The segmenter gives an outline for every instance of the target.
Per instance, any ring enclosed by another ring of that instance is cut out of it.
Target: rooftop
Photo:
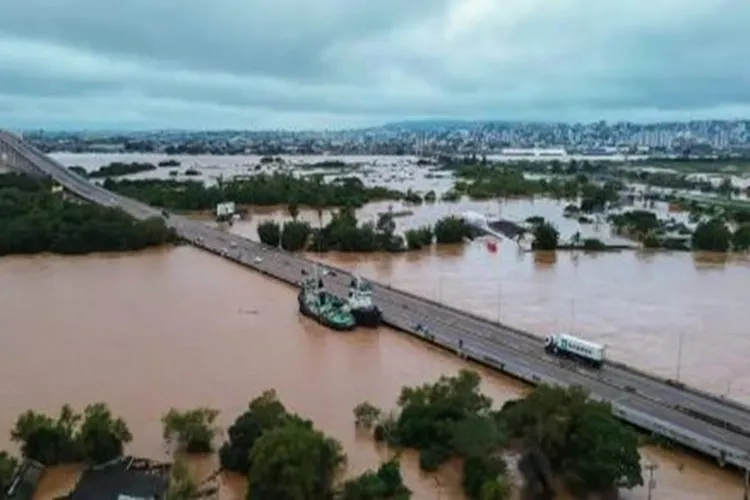
[[[75,488],[69,496],[69,500],[158,500],[163,498],[168,487],[171,468],[169,464],[157,464],[147,461],[130,457],[125,457],[117,461],[88,469],[81,475]]]

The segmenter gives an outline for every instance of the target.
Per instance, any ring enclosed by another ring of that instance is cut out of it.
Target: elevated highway
[[[589,390],[593,397],[610,402],[616,414],[624,420],[640,428],[717,459],[720,464],[730,464],[745,470],[750,469],[750,407],[636,370],[618,363],[608,362],[599,370],[588,370],[544,354],[541,339],[531,334],[382,284],[373,283],[374,298],[383,311],[384,319],[391,326],[533,384],[544,382],[566,386],[579,385]],[[293,285],[299,284],[303,270],[311,270],[312,262],[299,256],[281,251],[173,214],[165,220],[182,238],[196,246]],[[136,218],[161,217],[161,210],[111,192],[74,173],[14,135],[0,131],[0,158],[13,170],[49,177],[77,196],[98,204],[119,207]],[[344,293],[351,277],[345,271],[337,269],[336,276],[326,277],[326,283],[334,292]],[[429,336],[416,330],[419,323],[429,326]]]

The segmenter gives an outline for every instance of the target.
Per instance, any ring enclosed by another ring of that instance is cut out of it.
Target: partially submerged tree
[[[191,500],[197,497],[199,490],[197,482],[193,479],[187,466],[182,460],[178,460],[173,463],[171,474],[170,481],[165,500]]]
[[[132,436],[124,420],[113,415],[105,403],[95,403],[85,408],[79,436],[79,440],[85,458],[89,461],[95,463],[103,463],[123,455],[124,445],[132,441]]]
[[[221,468],[247,475],[250,467],[250,452],[259,438],[266,432],[284,425],[290,421],[294,421],[312,428],[312,423],[288,412],[277,396],[275,390],[267,390],[249,403],[247,411],[241,414],[228,429],[228,441],[221,446],[220,453]]]
[[[68,405],[63,406],[56,420],[44,414],[29,410],[20,415],[11,434],[12,440],[21,444],[21,450],[24,457],[32,459],[48,466],[85,460],[94,463],[102,463],[121,456],[125,445],[133,439],[124,420],[114,417],[105,403],[96,403],[86,407],[83,415],[78,414]]]
[[[169,444],[176,444],[178,451],[184,451],[188,453],[207,453],[213,451],[213,441],[218,431],[215,421],[219,414],[218,410],[206,407],[197,408],[181,411],[173,408],[162,417],[163,431],[163,438]]]
[[[637,436],[614,417],[610,404],[590,400],[587,393],[579,388],[566,389],[544,385],[540,385],[527,397],[503,411],[502,416],[512,434],[524,440],[528,448],[538,450],[551,467],[553,472],[562,478],[567,486],[575,493],[604,492],[618,487],[631,488],[643,484]]]
[[[355,425],[367,429],[371,429],[378,422],[383,412],[378,408],[370,403],[365,401],[356,406],[353,411],[355,418]]]
[[[290,421],[284,426],[270,430],[262,434],[250,451],[249,488],[248,499],[257,500],[278,500],[321,499],[330,498],[334,490],[334,480],[346,458],[342,451],[339,443],[313,428]]]
[[[409,500],[412,492],[404,485],[400,470],[400,464],[397,457],[381,464],[377,471],[367,471],[355,478],[350,479],[343,483],[336,496],[337,500]]]

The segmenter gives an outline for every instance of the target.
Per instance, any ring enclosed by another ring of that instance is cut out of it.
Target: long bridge
[[[373,283],[373,295],[388,325],[532,384],[547,383],[564,386],[583,386],[594,398],[610,402],[617,417],[639,428],[716,459],[721,465],[729,464],[746,471],[750,469],[750,408],[737,402],[689,387],[677,381],[660,378],[610,360],[599,370],[590,370],[545,354],[541,339],[531,334],[383,284]],[[224,232],[176,214],[170,214],[164,220],[183,239],[200,248],[290,284],[298,285],[304,270],[309,270],[313,263],[303,257],[265,246],[234,234]],[[0,167],[30,175],[50,178],[74,195],[97,204],[118,207],[135,218],[164,217],[162,210],[109,191],[78,175],[13,134],[0,131]],[[336,292],[345,293],[351,277],[347,272],[338,269],[336,276],[327,277],[327,284]],[[429,325],[429,336],[416,327],[420,324]]]

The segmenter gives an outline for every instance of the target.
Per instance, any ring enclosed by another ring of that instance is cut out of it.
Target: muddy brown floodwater
[[[515,243],[504,239],[496,253],[490,253],[482,240],[450,248],[443,247],[419,253],[366,255],[323,255],[319,259],[358,272],[364,276],[495,319],[542,336],[563,329],[607,346],[608,357],[750,404],[750,372],[746,368],[750,345],[747,326],[750,316],[746,304],[750,289],[750,256],[746,254],[732,257],[693,253],[633,251],[590,253],[561,251],[554,254],[536,254],[520,251]],[[500,209],[505,217],[520,221],[531,215],[541,215],[555,223],[565,238],[577,230],[588,236],[615,241],[606,225],[582,225],[560,216],[565,203],[548,200],[505,200]],[[497,202],[466,202],[412,207],[413,215],[395,219],[401,229],[433,223],[444,215],[471,210],[481,213],[498,212]],[[287,220],[285,209],[272,212],[264,211],[253,216],[252,220],[237,222],[231,230],[257,240],[257,223],[266,219]],[[391,204],[381,203],[364,206],[358,213],[359,220],[371,220]],[[306,210],[300,216],[317,225],[317,214]],[[394,203],[394,212],[402,209]]]
[[[319,327],[296,314],[295,292],[290,288],[187,246],[171,249],[117,256],[2,258],[0,264],[0,448],[9,447],[9,431],[18,413],[29,408],[56,412],[64,402],[80,407],[92,401],[105,401],[127,420],[136,438],[128,451],[156,458],[164,457],[159,418],[170,406],[185,407],[208,405],[222,410],[221,421],[226,426],[262,389],[275,388],[289,408],[313,419],[320,428],[341,440],[350,460],[349,474],[375,466],[382,455],[368,438],[355,434],[351,409],[363,399],[391,408],[401,387],[429,381],[467,366],[465,362],[388,329],[342,335]],[[643,458],[660,463],[654,499],[740,499],[740,479],[702,460],[646,449]],[[448,276],[458,257],[404,257],[401,261],[358,263],[401,286],[412,280],[410,288],[433,294],[436,281],[426,262],[442,261],[444,300],[460,300],[462,293]],[[516,306],[553,326],[554,320],[544,320],[546,303],[560,289],[553,279],[529,260],[515,272],[514,285],[505,289],[509,319],[519,319]],[[413,453],[407,455],[402,469],[415,499],[462,500],[457,469],[450,466],[438,476],[420,474]],[[74,482],[79,469],[70,466],[49,472],[36,497],[47,500],[66,492]],[[515,382],[480,368],[486,391],[498,404],[526,390]],[[242,481],[226,477],[222,491],[223,498],[242,498]],[[643,489],[629,493],[627,498],[646,498]],[[530,284],[527,275],[541,273],[538,284]],[[605,261],[595,260],[594,265],[604,274]],[[557,264],[576,269],[561,256]],[[206,472],[213,463],[197,464]],[[534,289],[539,303],[532,306]],[[605,273],[600,282],[612,280]],[[352,267],[350,260],[338,264]]]

